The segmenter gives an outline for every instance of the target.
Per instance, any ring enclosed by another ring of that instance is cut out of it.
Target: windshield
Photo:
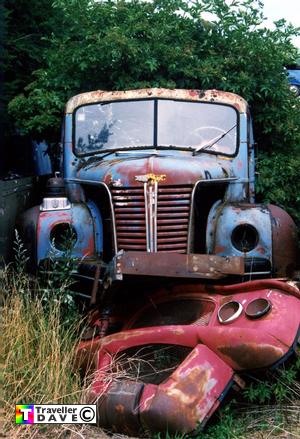
[[[91,154],[114,149],[171,147],[186,148],[213,153],[219,153],[227,155],[235,155],[237,144],[237,112],[233,107],[210,103],[150,99],[148,100],[126,101],[87,105],[77,109],[75,113],[75,152],[79,155]]]

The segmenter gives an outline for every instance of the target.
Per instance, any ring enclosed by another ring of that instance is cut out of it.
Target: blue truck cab
[[[103,276],[119,280],[126,276],[191,278],[196,279],[219,279],[228,275],[269,276],[290,276],[296,264],[296,228],[288,214],[279,207],[255,203],[255,165],[252,123],[248,103],[236,94],[215,90],[173,90],[153,88],[127,91],[97,91],[80,94],[70,99],[66,107],[64,123],[62,169],[62,177],[50,180],[43,202],[24,214],[22,220],[24,234],[32,259],[33,266],[50,257],[59,258],[63,256],[63,235],[70,226],[75,237],[72,255],[82,265],[89,263],[108,267]]]

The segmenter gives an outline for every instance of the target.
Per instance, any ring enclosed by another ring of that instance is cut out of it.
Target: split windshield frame
[[[118,151],[151,150],[174,150],[196,152],[196,156],[205,153],[213,155],[222,156],[233,158],[237,156],[239,151],[240,135],[240,114],[233,105],[221,102],[212,102],[178,99],[154,97],[145,98],[133,99],[123,99],[86,103],[77,107],[72,114],[72,149],[75,156],[79,158],[95,156],[99,155],[99,159],[102,154],[118,152]],[[215,105],[228,107],[234,110],[236,114],[236,145],[235,150],[231,155],[220,151],[216,151],[204,148],[203,151],[197,152],[193,146],[187,146],[165,145],[166,146],[157,145],[158,107],[158,100],[163,101],[168,101],[181,102],[196,103],[204,105]],[[80,108],[95,105],[105,105],[120,102],[136,102],[139,101],[154,101],[154,116],[153,137],[154,141],[152,146],[121,146],[114,148],[105,148],[94,151],[89,151],[86,153],[79,153],[76,149],[76,113]]]

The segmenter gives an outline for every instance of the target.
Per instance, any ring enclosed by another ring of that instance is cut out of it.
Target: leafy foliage
[[[236,417],[232,408],[234,401],[230,404],[226,405],[219,413],[219,422],[209,426],[206,432],[199,432],[195,439],[241,439],[244,437],[243,433],[245,430],[245,420],[240,418]]]
[[[294,150],[288,151],[284,150],[270,153],[269,154],[261,152],[258,161],[258,173],[257,186],[256,186],[258,197],[266,202],[275,204],[287,210],[297,221],[300,225],[300,163],[299,152],[296,147]]]
[[[46,0],[42,0],[47,12],[40,17],[35,0],[23,26],[18,32],[9,21],[13,34],[20,37],[9,40],[10,66],[20,58],[25,64],[24,76],[18,63],[13,83],[18,80],[25,87],[14,86],[15,93],[9,104],[9,110],[20,132],[27,134],[41,135],[49,140],[58,140],[62,111],[67,99],[80,92],[97,89],[115,90],[145,87],[196,88],[205,89],[214,88],[235,92],[243,96],[250,103],[254,120],[255,137],[263,154],[259,162],[260,171],[259,193],[270,200],[274,199],[298,216],[299,212],[294,187],[286,184],[294,180],[299,168],[300,121],[300,102],[290,92],[283,66],[294,63],[299,55],[291,43],[291,38],[299,32],[283,20],[276,22],[274,31],[263,27],[262,1],[258,0],[197,0],[189,2],[182,0],[156,0],[149,2],[138,0],[109,0],[104,2],[85,0],[55,0],[52,4]],[[25,7],[22,1],[12,8],[11,17]],[[205,13],[211,13],[212,21],[204,21]],[[289,164],[287,171],[280,163]]]
[[[34,71],[33,80],[25,87],[25,93],[17,96],[10,104],[10,110],[17,120],[18,126],[26,132],[39,131],[58,126],[60,114],[67,99],[78,92],[96,89],[125,89],[154,86],[190,88],[217,88],[235,92],[243,96],[254,105],[256,119],[265,134],[272,132],[271,147],[274,142],[274,129],[283,141],[282,134],[288,139],[286,127],[279,125],[274,114],[281,113],[282,123],[293,113],[286,78],[282,66],[292,62],[298,54],[289,41],[296,31],[280,21],[274,32],[258,26],[264,21],[257,1],[235,0],[230,6],[223,0],[203,0],[193,3],[177,0],[157,0],[150,2],[117,0],[105,2],[91,2],[87,0],[57,0],[52,4],[55,15],[60,17],[59,22],[49,35],[43,38],[47,43],[41,53],[44,66]],[[205,22],[201,17],[202,12],[212,12],[216,18],[214,23]]]
[[[244,392],[244,396],[249,402],[258,404],[273,403],[281,404],[285,402],[291,403],[295,400],[299,400],[299,382],[297,382],[297,377],[299,377],[300,369],[300,357],[295,362],[287,368],[283,366],[273,372],[269,372],[268,381],[263,381],[256,378],[256,382],[252,382]]]
[[[31,81],[31,75],[33,71],[39,68],[43,65],[43,56],[40,55],[46,47],[47,43],[43,38],[50,35],[57,22],[56,10],[52,7],[52,3],[47,0],[31,1],[30,6],[26,0],[5,0],[3,7],[6,26],[5,63],[5,74],[6,78],[5,91],[7,99],[11,99],[13,96],[22,91],[25,85]]]

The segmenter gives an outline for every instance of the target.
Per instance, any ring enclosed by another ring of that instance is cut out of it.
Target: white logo
[[[20,408],[19,411],[23,413],[23,419],[24,421],[28,421],[29,419],[29,418],[28,414],[32,412],[32,409],[30,408]]]
[[[24,421],[29,421],[29,413],[33,412],[33,423],[36,424],[97,424],[97,416],[96,405],[71,404],[67,405],[57,404],[49,404],[41,405],[33,404],[33,410],[29,408],[22,408],[18,409],[22,412]]]

